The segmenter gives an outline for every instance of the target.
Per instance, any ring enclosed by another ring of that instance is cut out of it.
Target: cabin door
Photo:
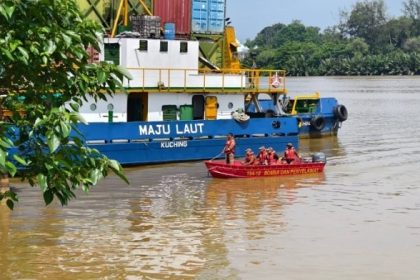
[[[217,119],[218,103],[217,97],[215,96],[206,96],[205,101],[205,116],[207,120],[213,120]]]
[[[148,94],[146,93],[131,93],[128,95],[127,108],[127,122],[142,121],[147,121],[147,106]]]
[[[193,119],[196,120],[204,119],[204,96],[202,95],[195,95],[192,97],[193,113]]]

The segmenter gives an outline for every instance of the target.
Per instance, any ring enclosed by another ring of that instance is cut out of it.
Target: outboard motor
[[[324,153],[320,152],[313,154],[312,157],[312,162],[321,162],[326,163],[327,159],[326,161],[326,155]]]

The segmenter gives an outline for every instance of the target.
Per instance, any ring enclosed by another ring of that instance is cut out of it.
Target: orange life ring
[[[275,88],[279,88],[281,86],[282,82],[282,78],[277,75],[279,74],[275,73],[270,79],[270,83],[271,87]]]

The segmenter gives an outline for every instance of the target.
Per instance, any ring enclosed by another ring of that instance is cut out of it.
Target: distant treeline
[[[321,32],[318,27],[307,27],[297,20],[287,25],[279,23],[265,28],[259,32],[254,40],[247,40],[245,45],[250,48],[250,53],[242,63],[246,66],[251,67],[253,63],[252,54],[256,57],[257,68],[287,69],[288,75],[297,76],[320,75],[420,75],[420,0],[408,0],[404,2],[402,9],[404,11],[403,16],[396,18],[389,18],[383,0],[365,0],[356,3],[350,11],[340,11],[340,23]]]

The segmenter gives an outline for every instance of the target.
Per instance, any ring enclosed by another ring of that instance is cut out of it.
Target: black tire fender
[[[343,105],[337,105],[334,109],[334,114],[340,122],[347,120],[348,116],[348,112],[346,107]]]
[[[320,131],[325,127],[326,123],[325,118],[321,116],[314,116],[310,121],[311,126],[315,129],[315,130]]]

